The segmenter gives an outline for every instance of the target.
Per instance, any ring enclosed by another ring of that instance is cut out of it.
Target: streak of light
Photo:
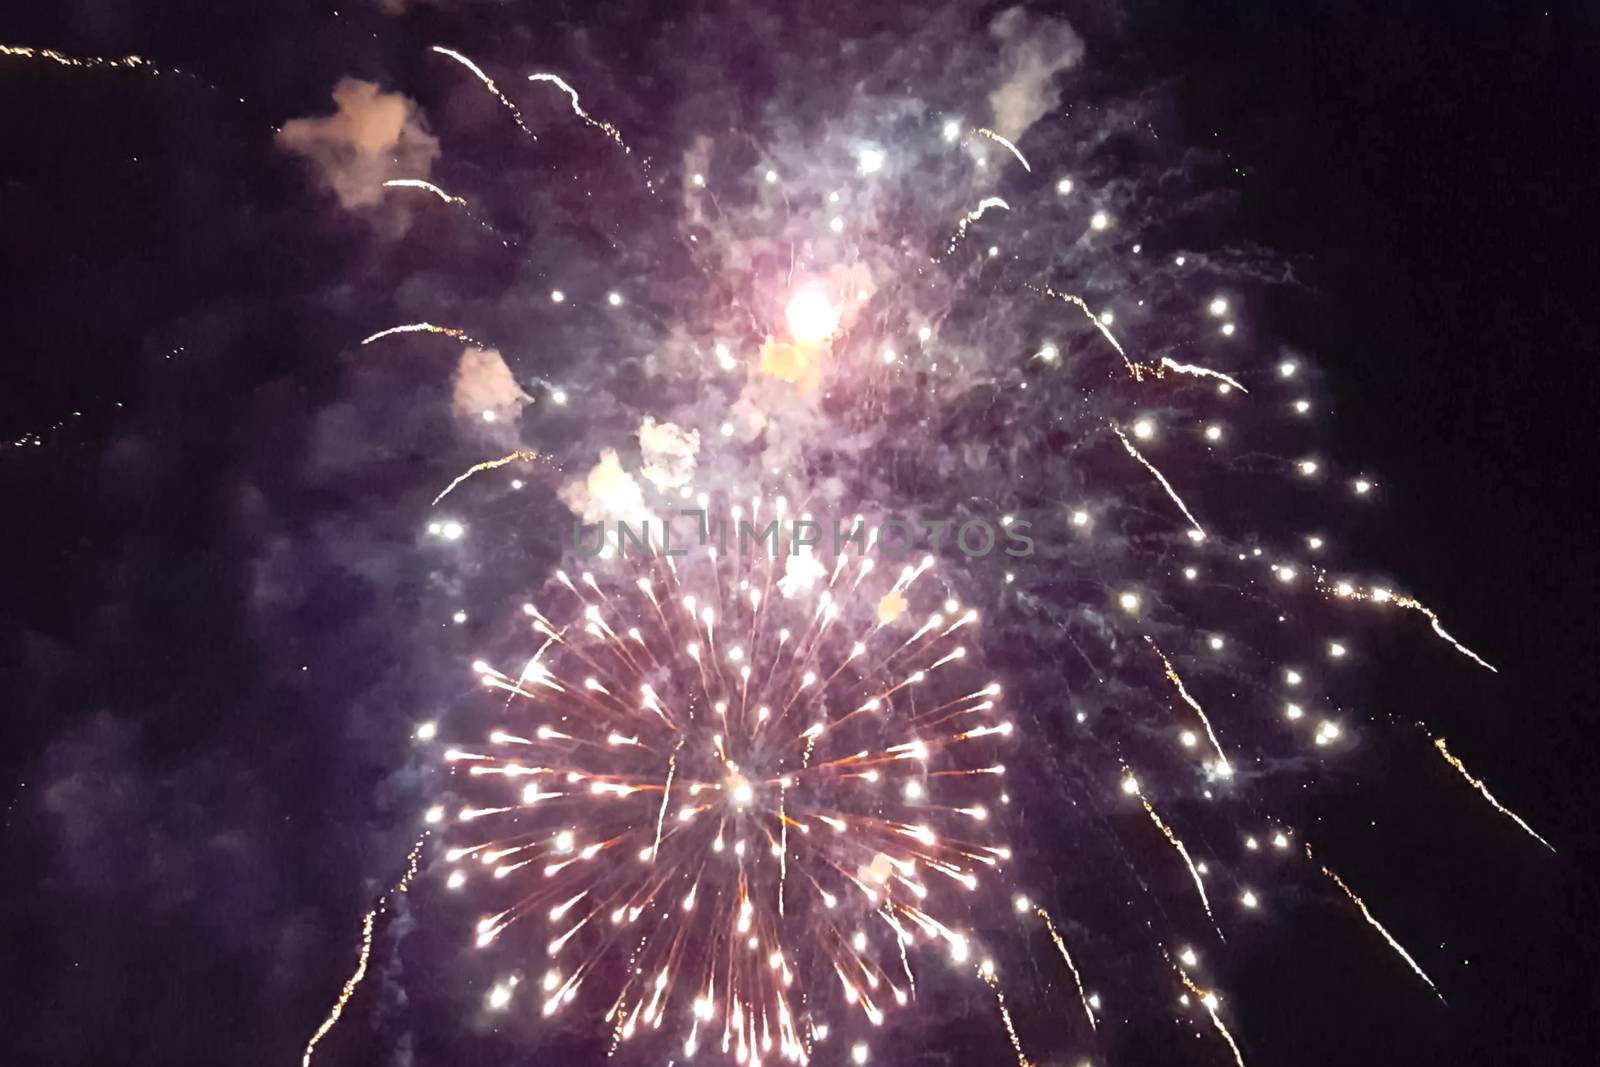
[[[1012,141],[990,129],[980,127],[973,130],[974,134],[991,140],[1005,147],[1024,167],[1031,174],[1031,167],[1027,160]]]
[[[1136,448],[1119,427],[1112,424],[1111,428],[1123,445],[1127,452],[1151,473],[1190,523],[1194,532],[1201,540],[1206,536],[1206,532],[1164,475],[1141,453]]]
[[[302,1067],[309,1067],[315,1047],[338,1022],[346,1006],[365,976],[370,956],[376,919],[384,912],[391,895],[406,892],[419,867],[420,852],[427,836],[425,832],[413,846],[407,858],[407,868],[404,874],[363,917],[361,940],[356,969],[345,983],[329,1013],[309,1039],[303,1055]]]
[[[435,44],[430,50],[454,60],[469,70],[500,102],[511,114],[518,127],[531,138],[537,141],[537,137],[526,124],[518,108],[499,88],[494,81],[472,60],[458,52]]]
[[[1058,932],[1051,917],[1042,906],[1036,906],[1034,912],[1044,920],[1049,934],[1056,948],[1071,972],[1085,1013],[1092,1030],[1097,1028],[1097,1021],[1079,971],[1070,954],[1064,940]]]
[[[518,461],[533,461],[540,458],[540,454],[535,450],[518,450],[497,459],[480,462],[454,478],[444,490],[433,499],[430,506],[436,506],[460,484],[477,473],[496,469]]]
[[[1411,970],[1425,982],[1441,1003],[1446,1003],[1445,999],[1439,991],[1432,980],[1401,944],[1395,940],[1371,912],[1364,900],[1351,889],[1340,876],[1325,865],[1318,863],[1322,872],[1336,884],[1350,901],[1357,907],[1365,921],[1378,932],[1393,951],[1403,959]],[[1308,859],[1317,862],[1308,843],[1304,848]]]
[[[451,195],[433,183],[420,179],[393,179],[383,182],[384,187],[395,188],[413,188],[422,190],[432,193],[446,203],[466,207],[466,201],[462,197]]]
[[[632,149],[624,140],[617,128],[608,122],[594,118],[581,107],[578,94],[572,86],[556,74],[540,72],[530,75],[528,80],[553,84],[566,94],[575,115],[588,125],[601,131],[627,154],[631,154]]]
[[[1464,765],[1462,761],[1450,752],[1443,737],[1434,739],[1434,745],[1444,759],[1462,775],[1483,798],[1496,810],[1510,819],[1521,829],[1553,853],[1556,851],[1551,843],[1537,833],[1517,814],[1500,803],[1487,788],[1484,781],[1473,776]]]

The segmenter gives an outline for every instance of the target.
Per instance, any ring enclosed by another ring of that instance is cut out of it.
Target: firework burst
[[[962,920],[982,882],[994,879],[1011,853],[996,840],[994,806],[1004,800],[1002,754],[1013,728],[1000,712],[1000,686],[979,676],[964,641],[975,636],[977,613],[941,596],[929,557],[911,566],[881,565],[869,551],[823,558],[804,545],[773,540],[754,553],[704,551],[613,560],[603,573],[556,574],[553,608],[524,605],[533,653],[519,669],[473,664],[502,722],[480,747],[447,750],[461,794],[451,882],[504,902],[477,924],[477,945],[518,939],[542,969],[542,1009],[549,1015],[588,992],[621,1042],[645,1030],[680,1031],[685,1055],[711,1045],[745,1063],[776,1056],[803,1063],[834,1020],[873,1026],[915,994],[915,961],[928,949],[961,963],[972,949]]]

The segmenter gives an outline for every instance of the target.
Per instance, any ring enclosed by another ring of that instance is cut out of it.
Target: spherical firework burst
[[[743,1064],[777,1056],[802,1063],[834,1018],[874,1025],[915,991],[915,958],[933,947],[959,963],[970,953],[962,918],[978,888],[1011,854],[996,838],[991,812],[1004,795],[1002,751],[1013,728],[999,713],[1000,686],[978,676],[964,640],[974,635],[977,613],[939,595],[928,557],[913,566],[881,566],[869,551],[821,558],[808,547],[774,539],[753,552],[695,550],[687,557],[612,558],[602,573],[556,574],[557,608],[525,607],[535,651],[518,670],[475,664],[502,721],[481,748],[448,750],[465,802],[455,814],[461,840],[446,856],[486,897],[504,901],[477,925],[479,946],[523,932],[540,969],[546,1015],[587,993],[623,1041],[645,1030],[680,1031],[685,1055],[713,1045]]]

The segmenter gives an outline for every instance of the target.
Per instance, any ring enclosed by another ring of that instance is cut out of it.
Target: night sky
[[[362,337],[400,321],[458,322],[504,349],[533,404],[517,443],[549,451],[621,434],[658,386],[619,375],[600,401],[543,414],[555,384],[596,382],[597,365],[637,337],[587,325],[549,326],[523,306],[570,262],[628,280],[688,269],[635,187],[641,156],[670,185],[693,135],[777,137],[768,101],[801,101],[794,122],[819,129],[876,48],[918,21],[916,6],[823,3],[722,5],[543,4],[461,0],[254,5],[66,0],[55,10],[0,15],[0,43],[149,60],[147,69],[87,69],[0,55],[0,304],[8,366],[0,396],[0,535],[13,577],[0,601],[0,997],[8,1064],[294,1064],[352,969],[362,915],[400,875],[440,778],[411,734],[472,688],[445,606],[503,582],[537,588],[559,555],[556,484],[538,488],[526,522],[498,497],[470,566],[447,565],[421,532],[438,489],[506,439],[463,431],[451,413],[450,341],[361,348]],[[1080,132],[1103,120],[1156,132],[1144,148],[1023,141],[1029,153],[1082,152],[1085,184],[1163,161],[1175,177],[1138,188],[1172,193],[1151,247],[1226,248],[1260,349],[1301,352],[1315,368],[1325,453],[1379,474],[1380,500],[1325,524],[1345,558],[1414,592],[1499,672],[1479,671],[1409,618],[1361,627],[1361,681],[1346,694],[1362,740],[1341,763],[1262,772],[1263,806],[1292,816],[1432,976],[1448,1007],[1417,983],[1326,881],[1286,874],[1280,901],[1209,951],[1247,1064],[1594,1063],[1600,1000],[1596,696],[1595,426],[1600,162],[1600,17],[1575,5],[1218,2],[1034,7],[1038,27],[1066,18],[1085,47],[1059,98]],[[1174,1022],[1175,988],[1140,913],[1097,872],[1108,855],[1058,814],[1089,787],[1019,778],[1077,764],[1060,754],[1024,758],[1010,785],[1028,798],[1012,833],[1035,892],[1082,935],[1110,1010],[1093,1040],[1036,930],[997,957],[1030,991],[1015,992],[1019,1030],[1038,1064],[1232,1062],[1209,1026]],[[472,912],[425,872],[380,921],[368,976],[313,1062],[328,1064],[540,1064],[604,1062],[604,1028],[509,1021],[482,1008],[499,970],[465,951]],[[342,77],[405,95],[441,148],[431,176],[482,214],[451,214],[427,197],[352,208],[276,130],[329,112]],[[985,989],[947,977],[874,1053],[880,1064],[1002,1063],[1013,1057]],[[626,160],[558,107],[526,108],[542,140],[528,147],[505,110],[430,44],[474,55],[524,101],[526,71],[559,70],[635,144]],[[1024,635],[992,653],[1024,695],[1068,687],[1087,705],[1118,705],[1055,663]],[[1553,856],[1476,798],[1428,744],[1437,735],[1556,848]],[[964,4],[964,56],[982,53],[997,5]],[[1170,872],[1171,854],[1148,843],[1117,860]],[[986,95],[977,68],[951,70],[945,92]],[[650,301],[663,321],[690,299],[663,285]],[[1040,745],[1074,746],[1065,728],[1043,730]]]

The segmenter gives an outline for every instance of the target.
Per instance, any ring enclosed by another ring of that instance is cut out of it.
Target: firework
[[[959,963],[972,951],[961,917],[1010,856],[993,826],[1011,723],[1000,711],[1000,686],[976,676],[967,643],[976,637],[976,613],[940,597],[929,558],[905,567],[878,566],[871,553],[822,559],[789,541],[762,555],[719,554],[715,544],[682,559],[660,554],[611,561],[607,572],[556,576],[556,608],[524,607],[534,652],[518,670],[475,664],[502,721],[482,746],[447,751],[464,800],[455,814],[454,880],[505,902],[478,923],[477,944],[514,940],[542,973],[543,1012],[551,1014],[586,993],[624,1042],[642,1030],[677,1030],[686,1056],[707,1045],[752,1063],[775,1055],[802,1063],[825,1028],[853,1021],[872,1027],[914,994],[914,967],[929,948]]]

